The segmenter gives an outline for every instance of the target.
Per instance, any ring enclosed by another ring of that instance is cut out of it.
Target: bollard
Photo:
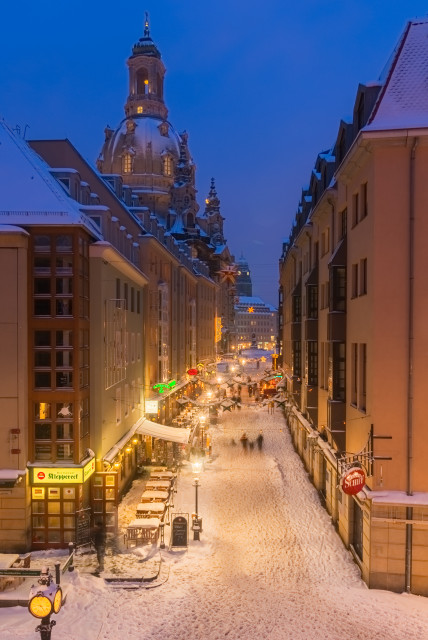
[[[73,542],[69,542],[68,546],[69,556],[72,556],[72,555],[74,552],[74,544]],[[70,572],[74,571],[74,558],[72,557],[72,558],[68,567],[68,571]]]
[[[61,566],[59,561],[58,561],[56,562],[55,563],[55,581],[57,585],[60,585],[61,572],[60,569]]]

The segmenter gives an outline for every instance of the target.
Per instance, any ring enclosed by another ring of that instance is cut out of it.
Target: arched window
[[[161,100],[163,97],[163,81],[161,76],[158,72],[156,77],[157,79],[157,95]]]
[[[130,153],[125,153],[122,159],[122,171],[125,175],[126,174],[132,173],[132,157]]]
[[[190,212],[187,216],[187,222],[186,226],[189,228],[193,228],[194,226],[194,221],[193,216]]]
[[[165,176],[172,176],[173,170],[173,166],[172,157],[169,155],[165,155],[163,158],[163,171]]]
[[[137,72],[136,77],[137,95],[147,95],[149,86],[148,75],[148,71],[144,68],[140,68]]]

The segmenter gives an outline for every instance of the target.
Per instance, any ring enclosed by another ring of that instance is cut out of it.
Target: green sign
[[[170,382],[164,383],[158,383],[154,385],[153,384],[153,389],[158,391],[159,394],[163,393],[168,390],[170,390],[175,387],[177,383],[176,380],[171,380]]]

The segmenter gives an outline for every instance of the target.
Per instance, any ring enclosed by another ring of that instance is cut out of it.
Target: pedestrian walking
[[[261,430],[256,440],[259,451],[261,451],[263,446],[263,435]]]
[[[243,432],[240,438],[240,440],[244,450],[248,449],[247,448],[248,442],[248,438],[245,432]]]
[[[254,441],[249,441],[249,449],[252,450],[253,450],[254,446]]]
[[[104,571],[104,562],[106,542],[106,531],[104,525],[101,521],[98,521],[94,527],[93,536],[93,542],[96,550],[97,556],[98,566],[97,571],[99,572]]]

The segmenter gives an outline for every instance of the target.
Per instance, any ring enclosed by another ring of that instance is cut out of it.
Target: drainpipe
[[[414,137],[411,149],[409,171],[409,241],[408,248],[409,254],[408,261],[409,283],[408,308],[408,357],[407,406],[407,487],[406,489],[408,497],[413,495],[412,477],[413,457],[413,383],[414,337],[414,228],[415,203],[414,201],[415,173],[415,164],[416,150],[419,139]],[[405,576],[405,585],[407,594],[411,592],[412,558],[412,524],[406,524]],[[406,520],[413,520],[413,507],[406,507]]]

